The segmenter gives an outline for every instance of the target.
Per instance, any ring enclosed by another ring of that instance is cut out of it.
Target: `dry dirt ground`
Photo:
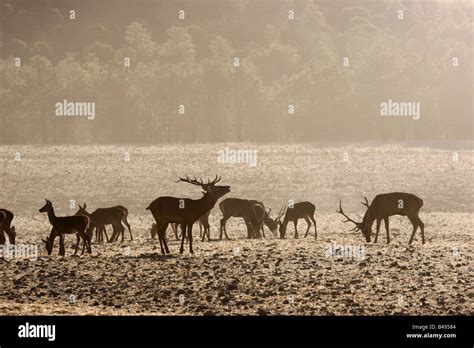
[[[473,238],[472,173],[473,151],[464,150],[393,147],[349,147],[339,148],[255,146],[261,159],[256,167],[216,164],[212,157],[219,145],[197,147],[145,147],[132,149],[109,147],[3,147],[0,156],[2,167],[0,204],[14,212],[19,244],[39,245],[38,260],[1,259],[0,315],[72,314],[231,315],[373,315],[382,314],[437,315],[473,315],[472,260]],[[317,207],[318,238],[314,239],[313,228],[308,238],[304,239],[305,222],[299,224],[300,239],[293,239],[293,227],[289,227],[286,240],[280,240],[266,230],[267,240],[245,240],[245,225],[236,219],[229,221],[228,230],[231,241],[217,241],[220,213],[216,207],[210,215],[212,242],[199,242],[199,228],[194,228],[195,254],[179,254],[179,245],[168,232],[172,256],[161,255],[158,241],[151,241],[149,229],[153,219],[144,209],[155,197],[166,194],[199,198],[200,189],[173,182],[178,174],[211,176],[216,172],[222,175],[223,183],[232,185],[231,197],[259,198],[276,211],[288,199],[313,201]],[[73,214],[77,208],[70,208],[71,200],[88,203],[91,208],[122,204],[129,207],[134,240],[98,246],[93,244],[93,255],[73,256],[74,236],[67,237],[66,258],[59,257],[57,242],[52,256],[47,256],[41,241],[51,230],[46,216],[38,213],[45,196],[54,202],[58,216]],[[390,218],[392,244],[386,245],[383,225],[378,244],[367,244],[360,233],[347,232],[350,226],[342,223],[335,211],[339,199],[343,199],[345,211],[355,217],[362,214],[361,195],[366,194],[370,201],[376,192],[406,191],[418,194],[426,202],[419,215],[425,223],[426,245],[421,245],[419,234],[411,247],[406,246],[412,230],[407,218],[395,217]],[[349,163],[340,159],[341,151],[349,152]],[[451,162],[453,151],[459,151],[459,162]],[[22,161],[13,162],[15,152],[22,152]],[[122,155],[128,149],[131,161],[123,161]],[[369,167],[360,167],[360,161],[365,161]]]

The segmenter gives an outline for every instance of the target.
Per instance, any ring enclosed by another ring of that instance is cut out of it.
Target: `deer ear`
[[[202,194],[205,195],[206,193],[206,191],[202,191]]]
[[[47,240],[46,242],[43,238],[42,240],[43,242],[47,244]]]
[[[86,209],[86,203],[83,204],[83,209]]]

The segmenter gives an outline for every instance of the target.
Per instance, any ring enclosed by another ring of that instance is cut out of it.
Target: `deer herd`
[[[162,254],[170,254],[166,236],[166,230],[170,224],[177,240],[181,240],[180,253],[183,253],[185,241],[189,243],[189,252],[193,254],[193,238],[192,231],[194,223],[198,221],[201,241],[210,240],[210,232],[209,215],[218,200],[231,191],[230,186],[217,185],[221,179],[218,175],[212,180],[205,182],[201,179],[186,177],[179,177],[178,181],[198,186],[202,191],[202,197],[198,199],[180,198],[168,196],[162,196],[150,203],[146,209],[150,211],[155,220],[151,228],[151,239],[158,237]],[[90,213],[86,210],[86,204],[80,205],[75,215],[58,217],[55,214],[52,202],[46,199],[46,204],[38,211],[46,214],[52,227],[49,236],[42,240],[45,244],[48,255],[51,255],[55,239],[59,236],[59,254],[65,256],[64,238],[66,234],[76,234],[75,254],[77,254],[80,242],[83,242],[82,255],[87,247],[87,253],[91,253],[91,242],[95,229],[95,240],[98,245],[104,242],[104,234],[106,242],[116,242],[121,235],[121,242],[124,242],[125,228],[124,223],[133,241],[132,231],[127,219],[128,209],[119,205],[108,208],[100,208]],[[298,238],[297,224],[299,219],[304,219],[308,225],[304,237],[306,238],[312,225],[314,225],[314,234],[317,239],[317,229],[315,217],[316,206],[310,202],[300,202],[283,206],[274,220],[270,215],[271,209],[267,209],[261,201],[235,198],[227,198],[218,203],[221,214],[219,239],[229,239],[225,223],[232,217],[238,217],[244,220],[247,230],[247,237],[251,239],[265,237],[264,225],[276,236],[285,239],[288,222],[294,222],[294,239]],[[358,222],[350,218],[343,210],[341,200],[337,212],[346,219],[341,221],[354,223],[352,230],[361,232],[367,243],[371,243],[372,225],[376,220],[376,231],[373,243],[377,243],[381,223],[383,219],[386,232],[386,242],[390,244],[389,225],[389,217],[395,215],[406,216],[413,225],[413,229],[409,243],[413,241],[418,226],[421,232],[422,244],[425,244],[424,225],[418,215],[424,201],[413,194],[399,192],[376,195],[370,204],[366,197],[362,203],[367,209],[362,221]],[[11,224],[15,214],[6,209],[0,209],[0,244],[6,244],[6,234],[10,244],[16,244],[16,228]],[[105,225],[112,225],[113,233],[109,239]]]

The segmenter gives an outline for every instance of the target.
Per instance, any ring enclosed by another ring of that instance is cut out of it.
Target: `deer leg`
[[[128,228],[131,240],[132,242],[133,240],[133,238],[130,225],[128,222],[126,216],[123,220],[123,222],[127,227]]]
[[[390,242],[389,227],[389,218],[387,217],[385,218],[384,219],[384,223],[386,231],[387,237],[387,244],[391,243]]]
[[[205,227],[205,232],[207,229],[207,233],[208,241],[210,241],[210,224],[207,224]]]
[[[381,224],[381,220],[379,219],[377,219],[376,222],[376,233],[374,241],[374,244],[377,243],[379,232]]]
[[[408,217],[413,226],[413,231],[411,237],[409,241],[409,244],[411,244],[414,238],[418,225],[416,217]]]
[[[171,227],[173,232],[175,236],[175,239],[178,240],[179,240],[178,232],[177,228],[178,228],[177,224],[173,223],[171,223]]]
[[[64,256],[65,256],[65,250],[64,235],[60,235],[59,242],[60,243],[59,248],[59,255]],[[53,239],[52,244],[54,244],[54,240]],[[76,250],[77,252],[77,249]]]
[[[162,229],[162,236],[164,247],[166,254],[169,254],[170,252],[167,243],[166,236],[166,232],[169,223],[165,222]]]
[[[222,240],[223,228],[224,224],[225,226],[225,220],[226,222],[225,218],[222,218],[220,221],[220,232],[219,239]]]
[[[15,232],[12,231],[11,226],[7,225],[5,229],[4,227],[4,230],[7,234],[9,241],[10,244],[15,244]]]
[[[194,253],[192,245],[193,244],[192,231],[193,225],[192,223],[188,225],[188,233],[187,233],[189,241],[189,251],[192,255]]]
[[[182,231],[181,241],[180,254],[183,254],[184,250],[184,244],[185,238],[186,232],[185,234],[186,229],[186,225],[184,224],[181,225]]]
[[[294,222],[295,232],[295,239],[298,239],[297,223],[297,221],[298,221],[297,219],[292,222]]]
[[[415,218],[417,218],[417,222],[420,228],[421,232],[422,240],[422,244],[425,244],[424,226],[424,224],[418,216]]]
[[[121,232],[122,237],[121,239],[121,243],[125,242],[124,241],[125,227],[122,225],[121,220],[118,224]]]
[[[304,238],[306,238],[309,232],[311,224],[311,222],[308,216],[307,216],[304,218],[307,224],[307,228]]]
[[[6,239],[4,233],[2,229],[0,229],[0,245],[4,245],[6,243]]]
[[[110,241],[110,240],[107,234],[105,225],[102,226],[102,231],[105,236],[105,238],[108,244]],[[103,236],[101,236],[101,240],[103,240]],[[111,237],[112,239],[112,236]]]
[[[317,227],[316,222],[314,218],[314,216],[309,216],[314,225],[315,229],[315,239],[317,239]]]
[[[261,227],[261,231],[263,238],[266,238],[264,231],[264,227],[262,223]]]
[[[165,254],[165,252],[163,242],[162,233],[161,228],[162,230],[162,225],[158,223],[156,225],[156,234],[158,235],[158,239],[160,244],[161,253],[164,254]]]

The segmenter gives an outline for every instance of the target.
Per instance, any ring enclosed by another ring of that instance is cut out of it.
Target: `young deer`
[[[107,242],[113,242],[118,239],[119,233],[121,233],[122,237],[121,241],[123,244],[124,238],[124,233],[125,229],[122,222],[126,225],[129,231],[132,242],[133,238],[130,225],[127,220],[128,214],[128,210],[121,205],[107,208],[99,208],[89,214],[86,209],[86,202],[83,206],[79,205],[79,209],[76,213],[76,215],[84,215],[89,217],[91,221],[91,230],[96,227],[96,242],[100,244],[103,239],[102,233],[104,232]],[[105,228],[106,224],[112,224],[113,228],[113,233],[109,241]]]
[[[307,224],[307,229],[304,238],[306,238],[311,226],[311,221],[314,225],[315,229],[315,240],[317,237],[317,227],[316,222],[314,217],[315,211],[315,205],[310,202],[298,202],[291,206],[288,206],[283,222],[280,223],[280,228],[279,230],[280,234],[280,238],[285,238],[287,225],[291,220],[294,224],[295,230],[295,239],[299,238],[298,237],[297,224],[299,219],[304,218]]]
[[[72,216],[58,217],[55,215],[53,205],[49,200],[45,199],[46,203],[38,212],[47,213],[49,221],[52,225],[52,229],[49,237],[42,241],[46,244],[46,249],[49,255],[51,255],[55,238],[59,235],[60,241],[60,247],[59,254],[65,256],[64,237],[65,234],[76,234],[77,241],[74,255],[77,254],[80,241],[82,238],[84,245],[83,243],[82,255],[84,252],[84,248],[87,246],[88,253],[92,253],[91,250],[90,237],[86,232],[89,227],[90,220],[87,216],[79,215]]]
[[[349,218],[344,212],[342,208],[342,201],[340,201],[339,208],[336,212],[344,216],[347,220],[341,220],[345,223],[350,221],[356,225],[352,230],[356,231],[360,230],[369,244],[371,240],[372,226],[374,221],[377,221],[376,232],[374,243],[377,243],[378,236],[382,219],[384,221],[387,237],[387,244],[390,244],[389,225],[389,217],[395,215],[407,216],[413,226],[413,231],[408,244],[411,244],[415,235],[417,228],[420,227],[422,240],[422,244],[425,244],[424,228],[424,224],[418,216],[420,208],[423,206],[423,200],[412,194],[400,192],[394,192],[392,193],[380,194],[375,197],[370,205],[366,197],[364,197],[365,202],[361,202],[367,209],[362,221],[357,222]]]
[[[14,215],[11,211],[4,209],[0,209],[0,244],[5,244],[6,240],[4,233],[6,233],[8,237],[10,245],[11,244],[15,244],[16,234],[15,227],[10,225],[14,217]]]
[[[230,186],[221,186],[215,185],[222,179],[216,176],[212,183],[209,179],[207,183],[203,183],[202,178],[199,182],[196,178],[192,179],[187,176],[184,178],[179,177],[178,182],[184,182],[199,186],[206,192],[200,199],[195,200],[186,198],[166,197],[160,197],[153,201],[146,209],[150,210],[156,221],[161,250],[163,254],[169,253],[165,235],[166,229],[170,223],[179,223],[183,231],[181,243],[180,252],[182,254],[184,250],[184,243],[186,234],[189,239],[189,251],[193,254],[192,241],[193,243],[192,232],[193,223],[198,220],[203,214],[211,210],[218,199],[230,191]]]

